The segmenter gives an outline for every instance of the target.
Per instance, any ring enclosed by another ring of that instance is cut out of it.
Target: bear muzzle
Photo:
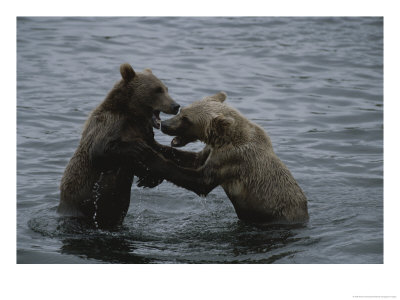
[[[169,135],[173,135],[174,134],[172,128],[170,119],[168,120],[162,121],[161,124],[161,131],[164,133]]]
[[[171,108],[172,114],[176,115],[179,111],[180,105],[176,103],[172,103],[174,104],[171,104]]]
[[[162,124],[160,117],[160,110],[154,110],[153,113],[152,120],[152,124],[154,128],[159,129],[161,128],[161,122]],[[161,111],[167,114],[172,114],[176,115],[179,111],[180,107],[180,105],[175,102],[170,105],[168,110],[164,110],[162,109]]]

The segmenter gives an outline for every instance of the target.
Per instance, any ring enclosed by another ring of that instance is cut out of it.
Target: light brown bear
[[[203,151],[196,155],[203,158],[204,164],[198,164],[191,168],[181,167],[151,151],[144,145],[139,146],[142,158],[153,174],[160,176],[177,185],[193,191],[199,195],[206,195],[218,185],[222,186],[233,205],[239,219],[251,222],[261,223],[270,222],[287,222],[294,223],[308,221],[307,199],[303,192],[284,163],[275,155],[270,139],[261,127],[251,122],[235,109],[223,103],[226,98],[226,94],[222,92],[198,101],[182,109],[178,115],[161,123],[162,132],[176,137],[171,142],[172,146],[180,147],[197,140],[203,141],[206,145]]]
[[[138,162],[134,148],[137,141],[144,143],[155,151],[163,153],[164,159],[171,159],[178,165],[190,167],[195,159],[196,154],[188,153],[158,144],[154,139],[153,127],[160,128],[159,113],[177,114],[180,106],[169,96],[167,87],[154,75],[150,69],[146,69],[142,72],[135,72],[129,64],[121,64],[120,69],[122,79],[116,83],[105,99],[91,114],[86,122],[79,145],[65,170],[60,187],[61,192],[58,212],[63,215],[83,218],[99,227],[112,227],[121,224],[129,207],[131,187],[134,175],[140,176],[140,184],[153,187],[162,181],[159,176],[150,176],[145,167]]]

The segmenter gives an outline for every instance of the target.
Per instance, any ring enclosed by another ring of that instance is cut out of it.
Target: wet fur
[[[131,66],[124,63],[121,67],[122,79],[114,86],[105,99],[91,114],[85,124],[81,139],[78,147],[66,168],[60,186],[60,203],[57,211],[63,215],[84,218],[99,227],[112,227],[121,224],[128,210],[130,199],[131,186],[135,175],[140,177],[139,182],[144,185],[153,187],[163,181],[159,176],[150,174],[144,165],[138,161],[134,146],[137,142],[144,143],[154,151],[164,154],[163,159],[172,159],[176,165],[191,166],[196,154],[183,152],[159,144],[155,141],[151,120],[154,109],[162,110],[169,114],[171,103],[176,104],[169,96],[166,88],[148,69],[141,73],[135,73]],[[153,92],[156,87],[161,87],[163,92]]]
[[[184,136],[185,130],[190,140],[195,136],[207,145],[204,151],[211,151],[204,164],[194,168],[184,168],[164,159],[156,153],[142,149],[143,158],[154,174],[161,176],[177,185],[193,191],[199,195],[206,195],[218,185],[222,186],[232,203],[239,218],[246,221],[255,222],[302,222],[308,220],[307,201],[303,192],[284,163],[274,153],[271,141],[262,128],[251,122],[236,110],[222,103],[225,99],[226,94],[220,93],[194,103],[181,110],[180,114],[165,122],[164,132],[173,135],[177,133]]]

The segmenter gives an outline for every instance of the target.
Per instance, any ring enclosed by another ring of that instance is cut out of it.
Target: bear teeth
[[[153,114],[152,119],[153,127],[157,129],[160,129],[161,127],[161,120],[159,115],[160,113],[160,111],[154,111]]]

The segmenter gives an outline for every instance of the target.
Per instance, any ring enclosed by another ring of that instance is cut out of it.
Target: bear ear
[[[209,97],[208,98],[209,101],[213,101],[220,102],[220,103],[224,102],[227,97],[227,94],[226,93],[221,91],[222,92],[216,93],[216,94]]]
[[[224,135],[229,127],[233,125],[234,123],[234,119],[230,117],[227,117],[222,115],[218,115],[212,120],[212,124],[213,130],[219,134],[220,135]]]
[[[125,82],[128,82],[132,80],[135,76],[136,75],[135,72],[130,64],[126,63],[125,63],[120,66],[120,71],[121,75]]]
[[[150,68],[146,68],[145,70],[144,68],[144,71],[152,74],[152,70]]]
[[[217,100],[222,103],[223,102],[226,100],[227,96],[228,95],[224,92],[222,91],[214,95]]]

